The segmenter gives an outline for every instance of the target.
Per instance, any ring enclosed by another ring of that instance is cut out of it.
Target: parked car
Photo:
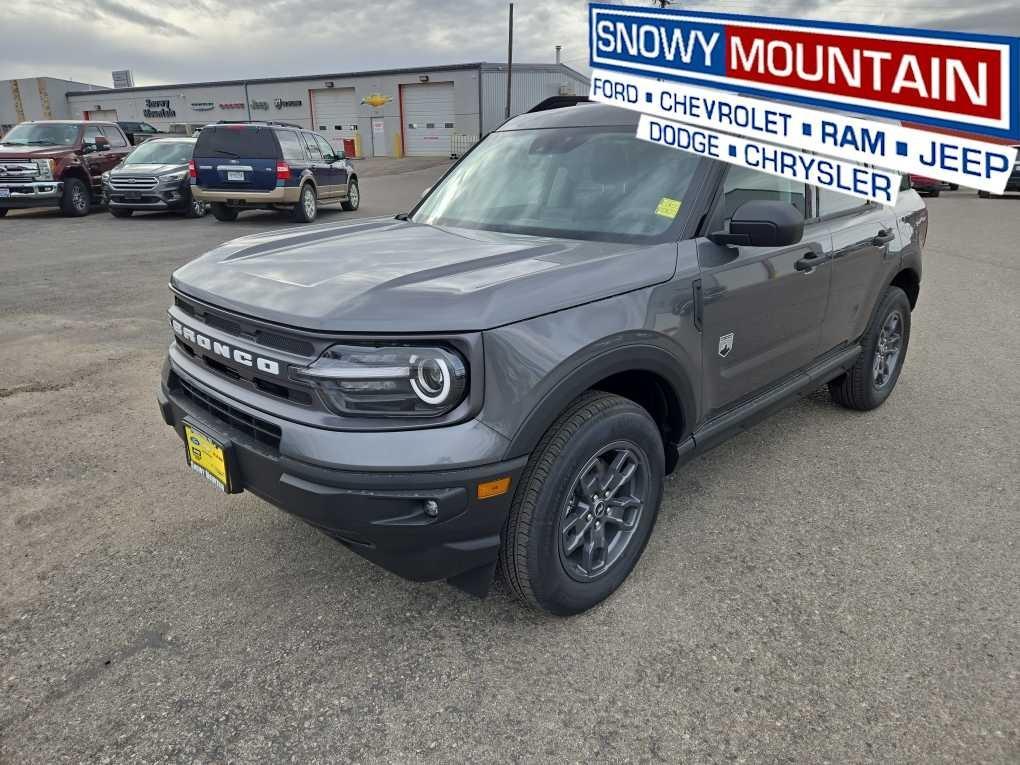
[[[305,231],[270,232],[229,242],[177,270],[171,277],[170,346],[158,396],[163,418],[183,438],[190,467],[224,492],[246,490],[310,523],[370,560],[412,580],[446,580],[478,596],[486,593],[498,565],[513,592],[529,605],[562,615],[584,611],[610,595],[631,573],[653,530],[666,475],[784,404],[827,384],[834,402],[855,411],[879,408],[894,389],[904,363],[921,276],[921,251],[929,222],[924,202],[909,188],[889,207],[637,140],[636,114],[604,105],[583,105],[517,116],[486,137],[442,178],[409,214]],[[685,540],[672,540],[672,554],[683,555]]]
[[[102,197],[101,175],[118,164],[131,149],[127,138],[116,124],[108,122],[74,121],[54,121],[23,122],[8,132],[0,143],[0,218],[11,208],[58,207],[67,216],[84,216]]]
[[[166,135],[165,131],[161,131],[147,122],[123,121],[118,121],[117,123],[128,137],[130,141],[133,145],[138,145],[160,135]]]
[[[917,174],[909,174],[911,187],[920,194],[935,197],[940,196],[941,191],[952,189],[950,183],[933,178]]]
[[[344,210],[355,211],[361,202],[357,175],[342,151],[337,152],[322,136],[299,127],[274,123],[253,122],[205,125],[198,137],[192,167],[193,194],[196,199],[210,203],[213,214],[219,221],[233,221],[243,209],[289,209],[295,222],[310,222],[315,219],[319,204],[338,201]]]
[[[110,213],[116,217],[130,217],[134,211],[178,211],[191,218],[204,216],[209,208],[205,203],[194,199],[191,192],[189,165],[196,141],[190,138],[155,138],[138,146],[116,167],[103,175],[104,196]]]
[[[1014,164],[1013,169],[1007,181],[1006,188],[1003,190],[1007,193],[1012,192],[1020,192],[1020,160]],[[978,193],[981,198],[988,198],[993,195],[986,191],[979,191]],[[1014,148],[1020,149],[1020,146],[1014,146]]]

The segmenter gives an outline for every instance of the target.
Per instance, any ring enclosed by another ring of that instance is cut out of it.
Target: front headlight
[[[43,180],[52,180],[54,176],[55,161],[51,159],[41,159],[36,161],[38,177]]]
[[[160,176],[160,183],[165,184],[175,184],[184,180],[188,175],[188,170]]]
[[[327,406],[339,415],[351,416],[436,417],[450,412],[464,400],[467,389],[467,367],[457,352],[442,347],[336,345],[326,350],[321,357],[307,367],[291,369],[291,374],[299,380],[312,383],[320,392]]]

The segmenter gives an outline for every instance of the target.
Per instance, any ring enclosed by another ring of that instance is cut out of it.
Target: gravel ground
[[[247,495],[221,497],[185,468],[180,441],[160,420],[154,396],[166,343],[166,283],[171,270],[225,239],[289,224],[274,214],[250,214],[231,224],[154,215],[116,221],[104,213],[73,221],[34,211],[0,220],[0,624],[0,760],[7,762],[124,761],[474,762],[481,761],[1017,762],[1020,758],[1020,556],[1018,552],[1020,381],[1020,200],[983,200],[962,191],[934,199],[922,292],[906,366],[893,397],[876,413],[856,414],[837,409],[819,392],[696,461],[670,479],[656,533],[632,577],[609,602],[585,615],[563,621],[524,611],[501,589],[481,602],[442,584],[412,584],[386,574],[294,519]],[[365,177],[363,215],[407,209],[443,167]]]

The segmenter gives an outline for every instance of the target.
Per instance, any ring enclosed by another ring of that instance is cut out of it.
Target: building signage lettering
[[[1008,139],[1020,139],[1020,90],[1016,82],[1020,68],[1020,38],[826,22],[814,22],[720,13],[629,8],[592,4],[590,8],[590,66],[652,77],[661,77],[735,92],[852,111]]]
[[[172,108],[171,101],[167,99],[158,100],[154,99],[145,99],[145,106],[143,110],[143,116],[147,118],[161,119],[176,118],[176,111]]]
[[[301,107],[303,104],[302,100],[285,100],[280,98],[274,99],[274,105],[276,109]]]
[[[192,110],[197,111],[209,111],[215,108],[215,104],[212,102],[192,102],[191,105]]]
[[[269,110],[269,103],[265,101],[256,100],[252,100],[249,104],[252,110]]]
[[[246,108],[244,102],[232,102],[230,103],[219,103],[218,105],[220,109],[227,110],[237,110]]]

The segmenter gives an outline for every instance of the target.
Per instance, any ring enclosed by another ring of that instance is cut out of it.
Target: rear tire
[[[210,205],[211,211],[216,219],[223,222],[231,222],[236,220],[238,216],[238,211],[236,208],[232,208],[222,203],[213,203]]]
[[[114,207],[111,206],[107,208],[109,212],[113,217],[120,218],[127,218],[132,216],[133,210],[129,209]]]
[[[360,191],[357,179],[353,178],[348,187],[348,199],[340,203],[343,211],[356,211],[360,205]]]
[[[60,202],[60,208],[63,215],[70,217],[81,217],[89,214],[91,203],[91,195],[89,189],[82,180],[73,177],[64,181],[63,192]]]
[[[0,217],[4,217],[8,214],[9,210],[9,208],[0,208]]]
[[[317,199],[315,191],[310,183],[306,183],[301,189],[298,202],[292,209],[291,217],[295,222],[304,223],[309,223],[314,221],[317,213]]]
[[[853,367],[828,385],[832,401],[846,408],[864,411],[875,409],[887,399],[897,383],[905,358],[909,342],[911,323],[911,307],[906,294],[899,287],[889,286],[882,296],[862,340],[862,350]]]
[[[647,411],[628,399],[594,390],[576,399],[548,430],[524,469],[503,532],[498,567],[513,593],[527,605],[559,615],[577,614],[593,607],[613,593],[627,577],[639,559],[654,527],[661,499],[665,455],[659,430]]]

